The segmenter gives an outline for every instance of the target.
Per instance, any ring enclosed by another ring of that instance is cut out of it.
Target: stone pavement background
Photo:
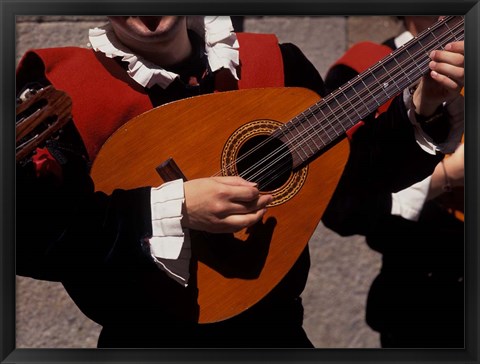
[[[305,308],[305,328],[316,348],[379,348],[379,336],[365,324],[365,302],[369,287],[380,266],[381,258],[379,254],[369,249],[361,236],[341,237],[320,224],[310,240],[312,267],[303,297]],[[23,277],[17,277],[16,310],[16,343],[18,348],[95,348],[100,327],[81,313],[59,283],[39,281]],[[245,18],[243,30],[251,32],[268,32],[277,34],[280,42],[291,42],[299,46],[324,77],[329,66],[353,43],[363,40],[381,41],[397,33],[403,27],[395,18],[386,16],[323,17],[319,16],[262,16]],[[105,17],[83,16],[22,16],[17,18],[17,61],[28,48],[72,45],[86,47],[88,40],[87,33],[89,28],[104,23]]]

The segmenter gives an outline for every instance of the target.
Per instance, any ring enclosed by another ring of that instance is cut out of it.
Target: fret
[[[449,23],[445,23],[445,27],[449,29],[450,34],[452,35],[455,40],[457,40],[457,37],[453,30],[451,28],[448,24]]]
[[[329,107],[333,116],[342,126],[346,131],[350,126],[345,127],[344,125],[345,121],[352,122],[346,108],[342,106],[347,100],[344,95],[338,90],[328,96],[324,100],[327,107]],[[333,106],[333,102],[336,102],[337,107],[330,107],[330,103]]]
[[[361,98],[363,106],[364,106],[365,110],[362,114],[368,115],[374,110],[376,110],[381,104],[377,101],[376,97],[372,93],[369,87],[365,87],[365,83],[363,79],[358,76],[349,82],[349,83],[352,88],[357,94]]]
[[[328,126],[327,127],[332,125],[328,122],[328,120],[329,116],[325,115],[324,110],[323,112],[322,106],[326,104],[323,101],[321,104],[317,104],[315,107],[317,113],[321,113],[320,117],[322,121],[318,123],[318,128],[320,132],[322,143],[324,143],[324,145],[328,145],[333,140],[332,137],[329,132],[324,125]],[[324,140],[323,136],[328,140]]]
[[[311,150],[310,149],[310,153],[307,153],[303,147],[306,143],[304,137],[302,140],[303,135],[302,134],[298,129],[296,126],[291,132],[295,132],[296,131],[298,133],[293,133],[294,138],[297,140],[295,149],[297,150],[297,154],[302,160],[303,161],[307,160],[313,151]],[[298,124],[302,125],[302,121],[298,116],[297,118]],[[305,156],[303,156],[299,153],[298,148],[302,151]],[[299,143],[299,139],[301,140]]]
[[[315,112],[312,111],[312,112],[314,116],[317,121],[317,124],[313,126],[316,132],[316,135],[321,142],[322,146],[326,146],[331,143],[333,139],[328,131],[325,127],[324,125],[327,118],[324,113],[322,109],[317,104],[317,107],[315,107],[315,110],[322,113],[322,115],[323,119],[318,119]],[[326,126],[331,126],[328,122]],[[328,139],[325,142],[324,138]]]
[[[319,146],[315,141],[314,137],[308,132],[313,130],[316,133],[315,127],[306,128],[304,124],[305,120],[311,125],[308,115],[305,111],[299,115],[289,123],[282,126],[282,132],[286,140],[287,145],[292,146],[291,150],[296,153],[296,154],[301,161],[305,161],[313,154],[318,151],[321,147],[325,147],[327,144],[320,139],[324,145]],[[308,142],[312,140],[315,147],[312,150],[312,145]],[[309,114],[314,117],[314,113],[309,109]]]
[[[386,71],[386,72],[389,76],[390,82],[387,82],[383,84],[384,88],[387,90],[389,89],[387,88],[393,85],[397,88],[397,92],[401,92],[402,90],[398,85],[394,77],[395,76],[395,72],[393,77],[391,76],[391,72],[385,67],[385,63],[381,62],[382,66]],[[391,96],[395,93],[391,92],[393,93],[389,93],[391,98]],[[394,61],[394,58],[393,59]]]
[[[292,142],[292,140],[296,137],[290,138],[290,133],[295,120],[299,121],[298,116],[293,119],[293,120],[277,129],[273,134],[274,137],[278,137],[283,140],[286,145],[289,146],[293,146],[293,148],[289,148],[289,149],[292,153],[296,153],[298,157],[301,161],[305,161],[304,157],[299,153],[298,149],[294,147],[296,143]],[[281,132],[283,136],[283,138],[279,137],[277,132]],[[308,160],[308,155],[307,158]]]
[[[428,55],[430,53],[429,51],[427,55],[427,53],[422,51],[423,60],[419,62],[416,63],[419,64],[424,67],[427,68],[425,71],[424,73],[428,73],[428,66],[429,61],[430,63]],[[418,40],[418,44],[421,48],[428,49],[424,47],[421,39]],[[425,62],[425,66],[424,64]]]
[[[333,123],[329,122],[333,114],[327,112],[327,115],[324,111],[325,106],[329,108],[330,109],[329,105],[325,102],[322,102],[321,106],[318,109],[322,114],[324,122],[320,125],[323,132],[326,136],[328,139],[327,145],[337,138],[338,134],[335,128],[336,123]],[[338,119],[335,121],[340,122]],[[333,133],[331,132],[333,129]]]
[[[439,47],[439,48],[444,49],[444,47],[435,35],[435,34],[433,31],[431,34],[432,36],[435,40]]]
[[[351,90],[353,90],[353,91],[360,101],[360,103],[364,106],[362,107],[366,110],[359,114],[360,115],[364,115],[366,112],[368,115],[368,111],[369,109],[365,104],[362,97],[361,96],[357,91],[353,85],[352,85],[351,81],[348,81],[347,83]],[[359,104],[358,103],[358,108],[355,109],[357,110],[361,105]]]
[[[330,106],[330,103],[326,102],[325,101],[325,105],[329,108],[330,112],[330,113],[340,125],[345,133],[346,129],[341,121],[338,117],[338,113],[334,112]],[[348,116],[341,107],[338,108],[338,109],[344,112],[346,117],[348,118]],[[336,134],[339,135],[341,135],[336,131],[335,127],[332,127]],[[338,106],[340,106],[338,103],[338,99],[337,101],[334,97],[332,100],[332,101],[336,101]]]
[[[304,122],[299,123],[302,127],[305,135],[307,135],[309,139],[313,140],[314,144],[316,145],[317,149],[311,149],[311,147],[309,143],[308,144],[304,138],[303,144],[307,144],[307,145],[310,150],[310,155],[316,150],[318,150],[318,147],[315,142],[313,138],[310,134],[308,130],[305,127]],[[302,114],[303,118],[310,123],[310,119],[305,115],[305,110]],[[302,132],[299,131],[299,134],[302,135]],[[308,110],[310,110],[309,108]]]
[[[373,71],[370,67],[363,75],[363,77],[360,73],[357,77],[362,83],[365,87],[365,89],[369,91],[368,92],[373,98],[378,107],[382,105],[384,101],[379,102],[377,98],[382,95],[377,95],[374,93],[372,93],[372,85],[378,83],[373,74]]]
[[[396,86],[397,90],[397,92],[400,92],[404,90],[407,86],[412,84],[413,82],[408,76],[408,74],[404,71],[396,73],[392,77],[393,81]]]
[[[312,140],[318,150],[319,147],[315,141],[315,136],[322,144],[322,146],[325,146],[325,142],[323,141],[321,132],[320,130],[320,135],[317,126],[321,126],[323,129],[321,122],[317,117],[316,113],[310,108],[309,109],[310,113],[315,120],[315,123],[312,125],[310,118],[308,118],[309,128],[310,129],[314,131],[314,136],[313,134]]]
[[[380,85],[380,90],[384,92],[382,93],[385,93],[386,99],[385,98],[382,102],[382,104],[391,97],[390,96],[386,91],[386,89],[385,85],[387,86],[389,85],[385,83],[380,81],[373,71],[372,70],[371,74],[375,80],[378,85]],[[377,63],[380,64],[380,63],[381,62]]]
[[[422,55],[426,57],[427,57],[431,50],[431,47],[428,47],[428,44],[430,44],[430,42],[427,38],[427,37],[422,38],[424,39],[420,38],[418,40],[418,45],[425,51],[422,51]]]
[[[345,93],[343,88],[341,87],[339,87],[339,91],[344,95],[347,101],[350,105],[351,106],[351,110],[355,112],[357,114],[358,118],[355,122],[362,119],[361,113],[360,115],[357,110],[353,104],[352,104],[350,99],[346,93]],[[351,118],[349,118],[350,120],[351,122]],[[352,127],[354,125],[353,123]],[[348,92],[348,89],[347,90]]]
[[[397,65],[397,68],[400,69],[408,82],[408,84],[412,84],[414,81],[411,80],[410,75],[411,70],[407,67],[405,67],[401,64],[406,63],[408,64],[408,56],[407,52],[404,52],[402,48],[402,52],[399,53],[398,56],[393,58]],[[409,62],[412,63],[416,63],[414,62]],[[404,83],[403,81],[402,84]]]
[[[413,77],[415,80],[415,81],[411,83],[413,84],[423,73],[422,67],[421,69],[416,61],[415,63],[415,59],[411,54],[409,49],[403,46],[401,47],[405,49],[405,55],[406,53],[418,71],[416,75]]]
[[[323,140],[321,126],[321,122],[317,117],[316,113],[310,108],[309,109],[309,113],[311,116],[307,118],[308,124],[308,128],[311,141],[316,148],[313,148],[314,152],[320,148],[325,146],[326,145],[324,141]]]
[[[317,124],[315,127],[316,131],[317,129],[317,135],[320,139],[323,145],[324,146],[328,145],[332,140],[328,132],[325,128],[324,126],[322,121],[326,120],[327,120],[327,118],[324,113],[321,107],[317,107],[314,109],[322,113],[323,119],[322,118],[320,122],[315,115],[315,120],[317,120]],[[323,140],[323,136],[326,136],[328,140],[326,141]],[[312,112],[314,115],[316,114]],[[318,134],[319,130],[320,134]]]

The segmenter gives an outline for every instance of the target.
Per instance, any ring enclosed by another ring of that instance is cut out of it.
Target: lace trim
[[[210,67],[213,71],[223,68],[227,68],[238,81],[236,68],[239,64],[239,56],[238,52],[239,46],[238,41],[229,16],[193,16],[187,18],[187,26],[205,39],[205,47]],[[118,57],[122,57],[122,60],[128,63],[128,68],[127,73],[138,83],[144,87],[149,88],[156,84],[165,89],[178,77],[178,74],[168,71],[141,57],[134,54],[118,40],[110,23],[89,30],[89,34],[90,46],[96,51],[100,51],[110,58]]]

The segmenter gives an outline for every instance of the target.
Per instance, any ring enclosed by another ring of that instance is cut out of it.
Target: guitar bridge
[[[178,179],[182,179],[183,181],[187,181],[187,179],[176,163],[173,158],[168,158],[168,159],[155,168],[157,172],[164,181],[165,182],[166,182]]]

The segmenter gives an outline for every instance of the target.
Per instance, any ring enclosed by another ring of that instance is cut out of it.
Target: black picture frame
[[[398,1],[364,0],[269,1],[265,0],[221,1],[154,0],[128,1],[98,0],[94,1],[0,0],[1,26],[1,70],[0,83],[2,87],[0,132],[1,164],[1,240],[0,357],[1,363],[48,363],[52,362],[101,363],[117,362],[128,363],[153,362],[167,363],[214,362],[277,362],[288,363],[311,362],[334,363],[409,362],[479,363],[479,289],[478,210],[480,203],[478,195],[479,183],[479,93],[479,43],[480,6],[477,1],[439,0]],[[420,15],[442,14],[465,15],[466,63],[465,99],[466,107],[466,206],[465,219],[466,247],[465,251],[466,277],[466,340],[465,349],[387,349],[367,349],[255,350],[229,349],[216,350],[136,349],[109,350],[89,349],[15,349],[15,200],[14,123],[8,121],[14,119],[15,17],[19,15],[119,15],[131,13],[153,14],[216,15]]]

